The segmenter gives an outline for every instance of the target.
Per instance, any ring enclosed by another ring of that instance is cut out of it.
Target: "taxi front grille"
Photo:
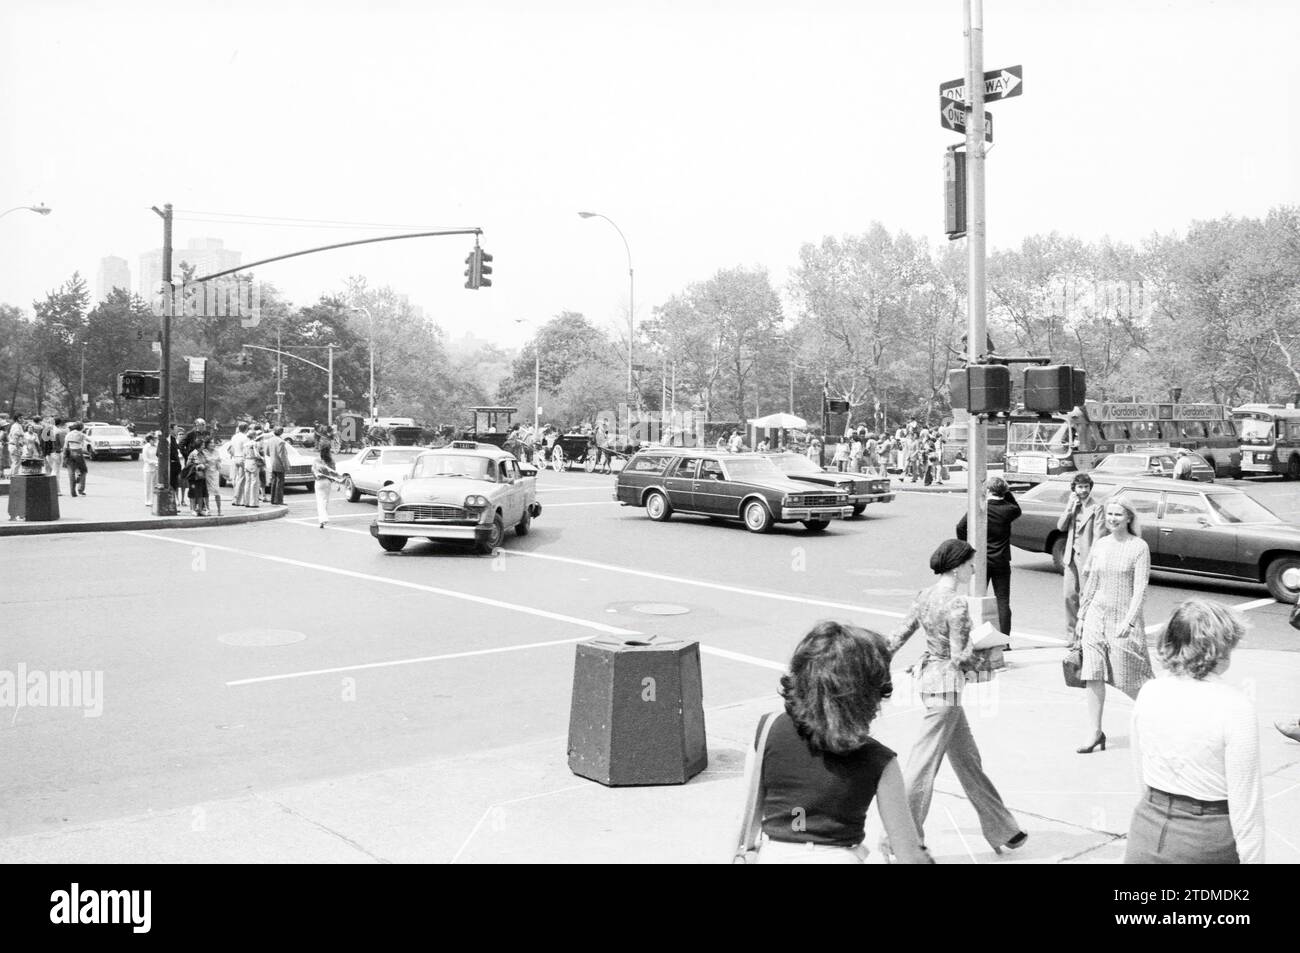
[[[394,510],[384,511],[384,521],[395,522],[437,520],[463,520],[467,518],[466,510],[462,507],[446,505],[403,505]],[[409,517],[398,517],[398,513],[411,513]]]
[[[797,505],[808,506],[828,506],[841,505],[844,498],[831,495],[809,495],[803,497],[803,503]]]

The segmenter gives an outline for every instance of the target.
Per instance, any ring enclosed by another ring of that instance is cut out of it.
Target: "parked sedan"
[[[1096,473],[1121,475],[1126,477],[1143,476],[1172,477],[1179,455],[1177,450],[1169,448],[1148,448],[1110,454],[1102,459],[1091,472]],[[1193,465],[1193,480],[1201,482],[1214,482],[1215,469],[1199,454],[1189,452]]]
[[[831,520],[853,515],[847,492],[838,489],[817,487],[789,479],[767,456],[756,454],[720,454],[710,451],[665,448],[638,452],[617,475],[615,499],[623,505],[643,506],[651,520],[666,521],[674,512],[732,520],[742,520],[749,531],[763,533],[779,522],[802,522],[809,531],[823,531]]]
[[[88,450],[91,461],[104,457],[128,457],[133,460],[138,460],[142,452],[143,440],[134,436],[123,426],[103,424],[86,427]]]
[[[856,517],[862,513],[868,504],[875,502],[892,502],[896,496],[890,491],[889,477],[867,473],[855,474],[821,468],[800,453],[777,453],[769,456],[776,467],[790,479],[840,489],[845,492],[852,507],[852,515]]]
[[[1264,584],[1276,600],[1294,604],[1300,596],[1300,572],[1288,572],[1300,569],[1300,524],[1289,523],[1236,487],[1144,477],[1126,478],[1094,473],[1094,501],[1123,501],[1137,513],[1138,530],[1150,548],[1152,570]],[[1066,533],[1057,529],[1057,521],[1068,504],[1070,479],[1054,478],[1017,497],[1023,514],[1012,525],[1012,545],[1034,553],[1051,553],[1056,570],[1061,571]]]
[[[348,462],[339,464],[338,471],[343,478],[342,489],[350,502],[356,502],[365,494],[377,496],[382,488],[401,482],[410,474],[412,466],[423,449],[416,447],[370,447],[359,452]]]

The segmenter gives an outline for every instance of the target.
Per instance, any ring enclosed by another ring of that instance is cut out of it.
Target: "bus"
[[[1300,480],[1300,411],[1295,404],[1245,404],[1230,411],[1240,437],[1241,467],[1244,474],[1283,474],[1287,480]]]
[[[943,440],[943,457],[942,462],[944,466],[959,468],[968,464],[969,422],[969,414],[965,409],[957,408],[953,410],[953,421],[941,428]],[[996,418],[988,420],[987,429],[987,465],[997,468],[1003,465],[1007,441],[1007,422]]]
[[[1120,402],[1088,402],[1065,415],[1031,418],[1012,416],[1008,426],[1008,438],[1004,476],[1011,483],[1040,483],[1057,474],[1091,470],[1107,454],[1151,447],[1185,448],[1201,454],[1214,469],[1217,476],[1239,476],[1241,472],[1241,451],[1236,430],[1227,406],[1216,404]]]

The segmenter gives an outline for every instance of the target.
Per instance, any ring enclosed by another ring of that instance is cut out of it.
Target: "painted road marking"
[[[1249,611],[1255,609],[1278,604],[1272,597],[1260,599],[1245,603],[1239,604],[1233,607],[1240,611]]]
[[[346,672],[393,667],[529,650],[560,645],[568,645],[587,640],[591,637],[585,635],[580,637],[543,642],[437,655],[359,664],[257,677],[230,681],[225,683],[227,687],[247,685]]]
[[[410,589],[498,608],[514,611],[571,624],[613,635],[636,635],[641,634],[627,629],[523,605],[401,580],[231,547],[204,543],[188,539],[179,539],[143,531],[129,531],[130,535],[219,552],[224,552],[376,583]]]

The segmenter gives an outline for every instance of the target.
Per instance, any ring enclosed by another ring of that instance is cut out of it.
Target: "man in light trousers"
[[[237,502],[244,494],[247,476],[243,466],[243,458],[247,445],[248,424],[244,422],[238,425],[237,429],[230,442],[229,451],[233,463],[232,472],[233,491],[231,506],[244,505]]]

